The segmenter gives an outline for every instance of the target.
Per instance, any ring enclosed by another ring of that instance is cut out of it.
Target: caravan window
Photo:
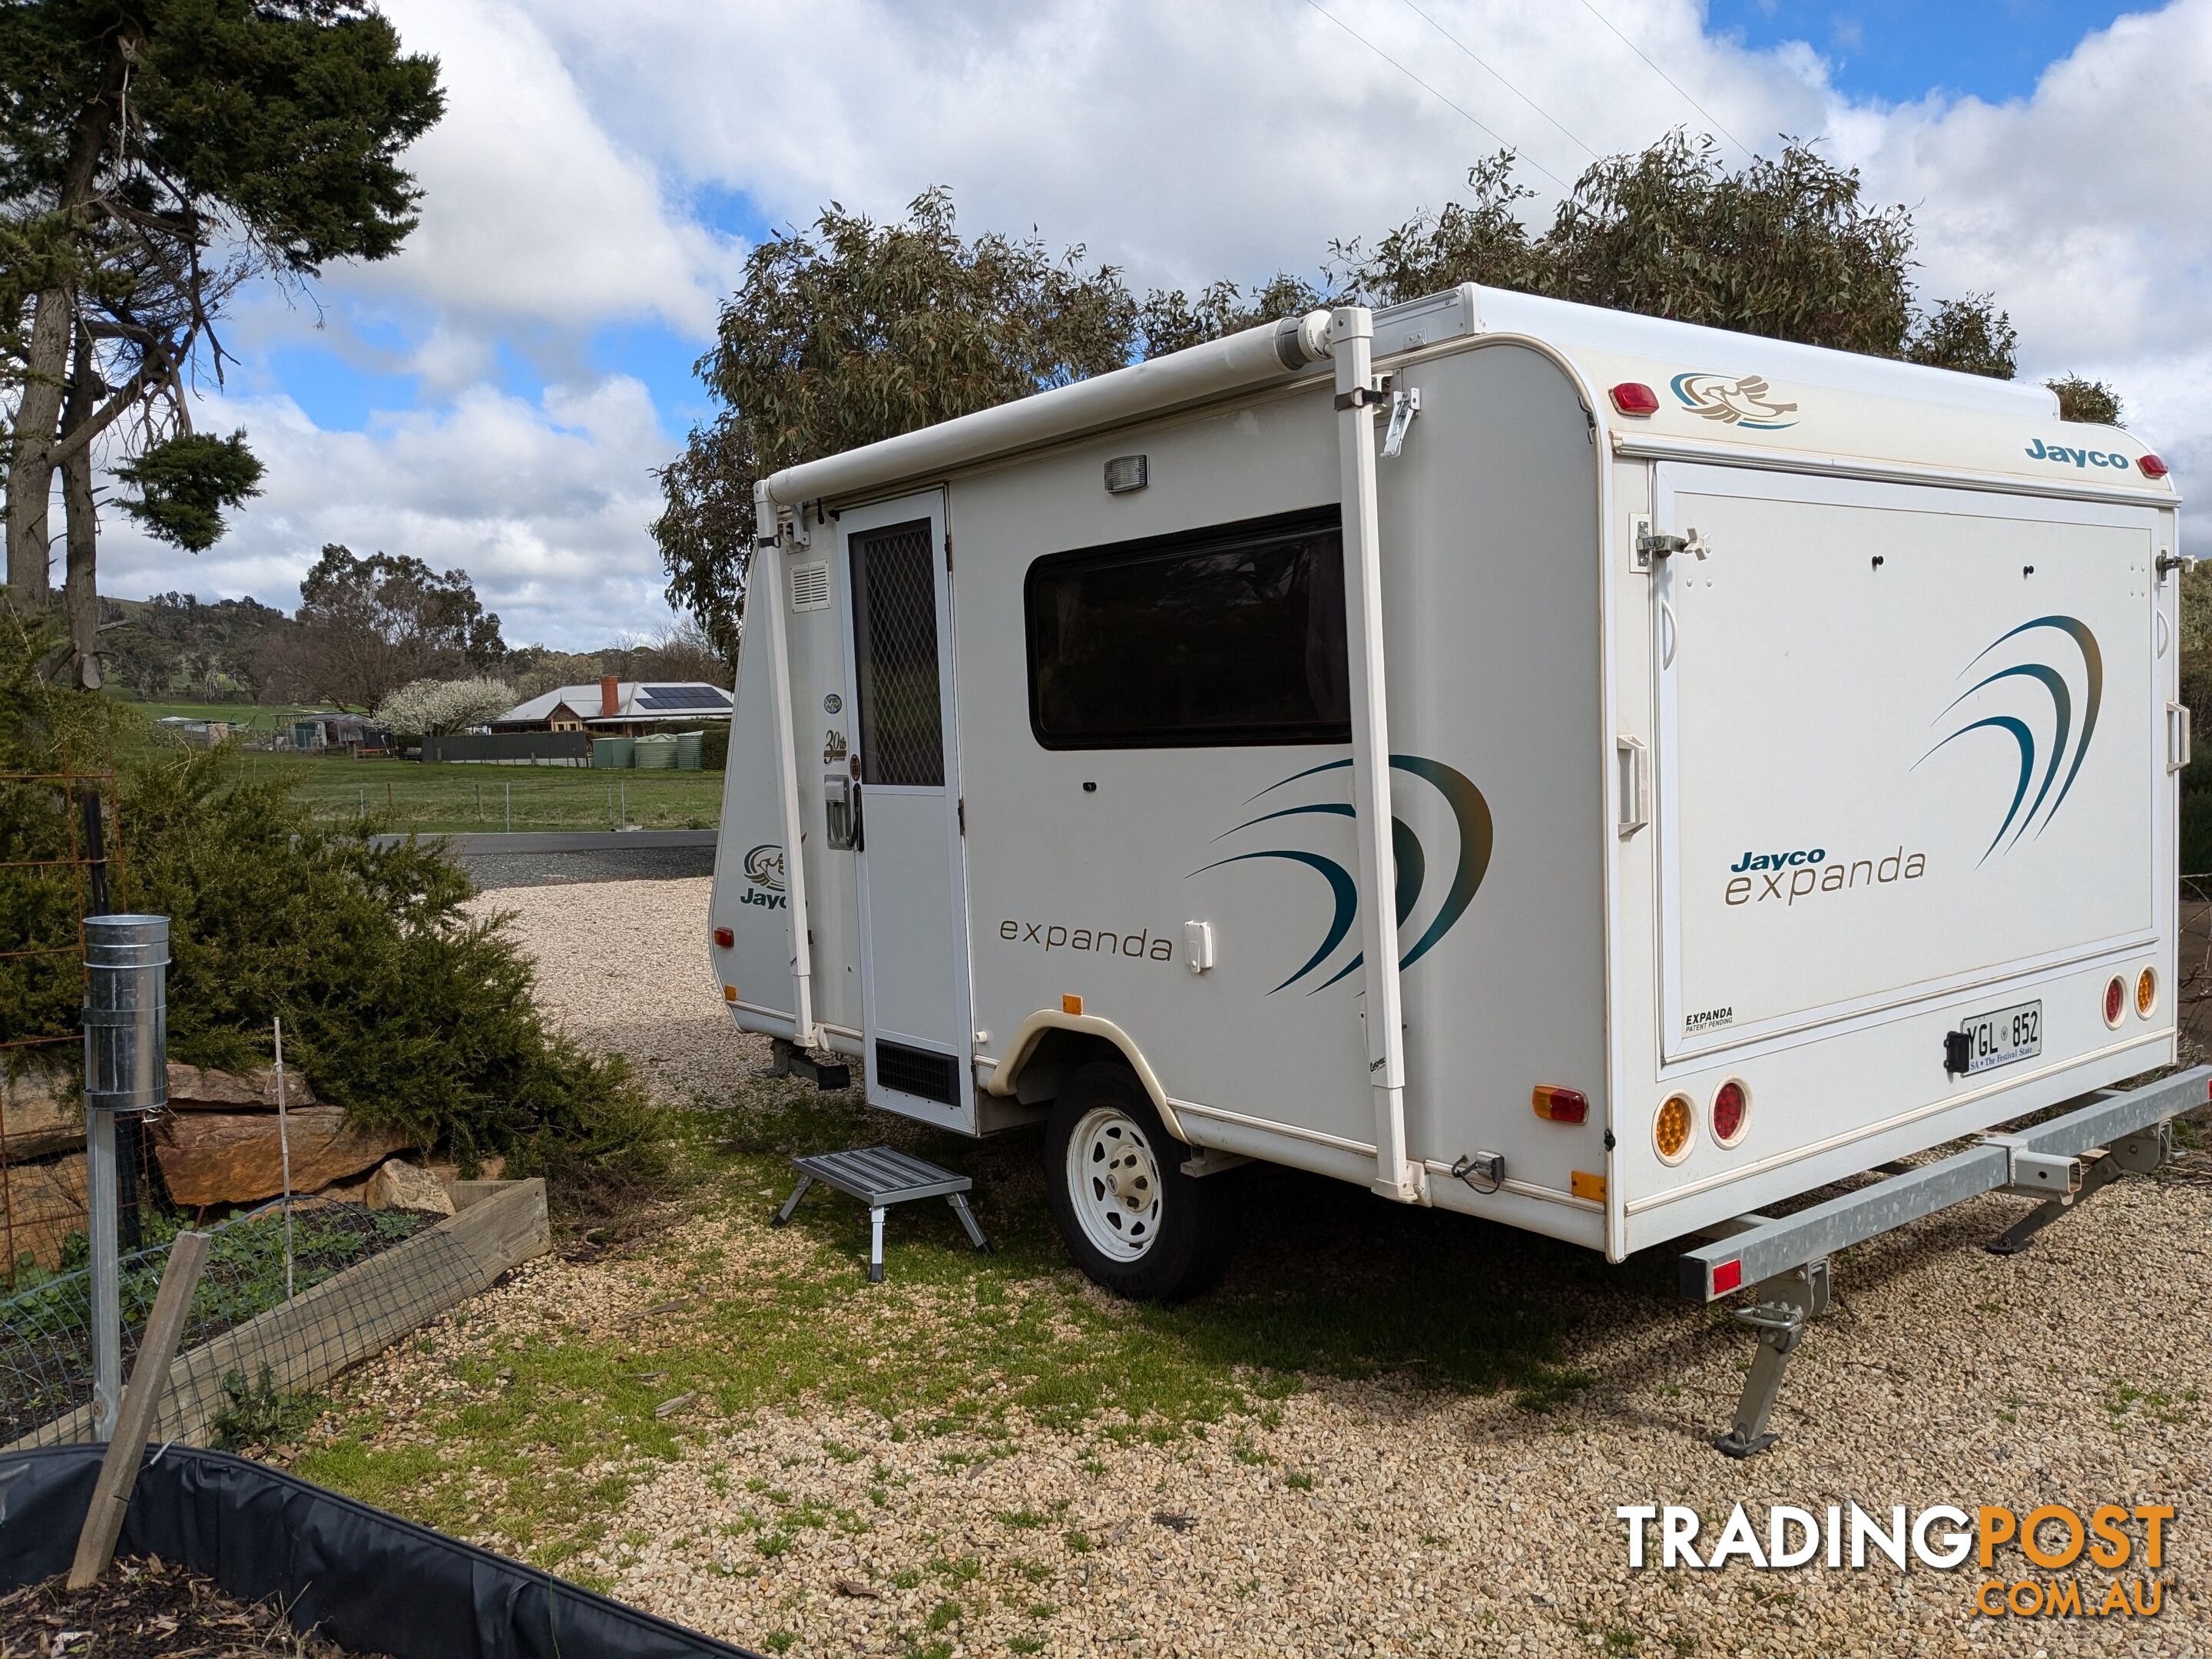
[[[1349,720],[1340,515],[1331,509],[1041,558],[1030,568],[1025,591],[1031,723],[1039,742],[1049,749],[1186,747],[1348,742]]]

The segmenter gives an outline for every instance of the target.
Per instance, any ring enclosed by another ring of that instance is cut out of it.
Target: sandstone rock
[[[170,1108],[184,1110],[275,1109],[277,1104],[276,1070],[272,1064],[242,1074],[172,1062],[167,1066],[167,1085]],[[285,1075],[285,1099],[289,1108],[319,1104],[301,1070],[288,1065]]]
[[[39,1266],[51,1269],[59,1265],[62,1244],[70,1235],[87,1230],[87,1158],[81,1152],[40,1162],[11,1163],[4,1172],[4,1185],[0,1185],[0,1218],[6,1224],[0,1235],[15,1261],[28,1254]]]
[[[9,1161],[83,1148],[86,1133],[82,1097],[72,1070],[66,1063],[45,1056],[19,1062],[21,1069],[11,1079],[5,1060],[0,1058],[0,1133],[3,1133]]]
[[[383,1164],[370,1179],[366,1200],[371,1208],[427,1212],[452,1216],[456,1209],[446,1188],[430,1170],[394,1158]]]
[[[283,1190],[277,1115],[273,1112],[228,1112],[188,1110],[164,1114],[155,1121],[152,1143],[173,1200],[187,1206],[249,1202],[276,1195]],[[377,1164],[406,1145],[399,1135],[348,1128],[341,1108],[317,1105],[288,1111],[293,1191],[312,1193]]]

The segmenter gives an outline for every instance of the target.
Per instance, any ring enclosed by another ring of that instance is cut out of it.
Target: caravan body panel
[[[2172,1056],[2177,780],[2175,496],[2124,433],[2057,426],[2045,392],[1465,288],[1376,315],[1376,362],[1421,410],[1377,473],[1407,1071],[1405,1132],[1424,1200],[1625,1254],[2148,1069]],[[1018,1121],[1053,1089],[1040,1032],[1122,1044],[1187,1141],[1367,1182],[1376,1172],[1346,736],[1328,729],[1322,537],[1341,488],[1331,386],[1310,370],[1255,370],[1249,343],[1231,353],[1246,385],[1156,371],[1114,392],[1039,393],[1029,444],[1007,409],[779,475],[784,574],[817,1026],[801,1038],[867,1057],[871,1102],[978,1132]],[[949,846],[867,850],[870,813],[923,811],[862,781],[863,848],[827,848],[823,783],[856,741],[852,533],[901,519],[923,495],[942,503],[946,786],[928,807]],[[714,908],[738,943],[715,958],[740,1025],[790,1036],[790,919],[773,906],[775,833],[755,623],[749,617]],[[1176,687],[1127,679],[1131,733],[1069,732],[1054,711],[1109,648],[1155,669],[1166,641],[1313,703],[1305,723],[1176,729]],[[920,1104],[887,1085],[872,1050],[884,1035],[961,1057],[957,1104]],[[2035,1005],[2035,1046],[1992,1069],[1946,1070],[1947,1040],[1984,1015]],[[1186,556],[1149,632],[1113,612],[1128,572]],[[1267,667],[1244,603],[1297,606],[1307,643]],[[1618,417],[1603,389],[1626,380],[1660,389],[1656,416]],[[1584,1122],[1549,1121],[1531,1107],[1540,1084],[1583,1095]],[[1694,1121],[1686,1146],[1661,1147],[1656,1115],[1679,1095]],[[1503,1182],[1455,1178],[1474,1154],[1504,1156]],[[1714,1110],[1725,1085],[1750,1103],[1732,1139]],[[2123,1018],[2103,1018],[2114,975],[2131,988]],[[2164,988],[2138,1012],[2131,989],[2146,969]]]

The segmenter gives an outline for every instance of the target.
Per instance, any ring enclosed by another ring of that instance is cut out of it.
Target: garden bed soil
[[[63,1656],[83,1656],[85,1659],[244,1659],[245,1655],[283,1654],[296,1659],[337,1659],[351,1652],[313,1634],[295,1632],[275,1599],[251,1604],[230,1596],[209,1578],[164,1562],[157,1556],[117,1562],[86,1590],[70,1592],[60,1575],[0,1595],[0,1659],[63,1659]]]

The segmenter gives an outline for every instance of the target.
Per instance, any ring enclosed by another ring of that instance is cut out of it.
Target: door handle
[[[823,781],[825,819],[825,839],[828,848],[836,850],[859,850],[861,842],[859,781],[835,773],[825,775]]]
[[[2170,773],[2181,771],[2190,765],[2191,758],[2191,714],[2188,705],[2171,702],[2167,706],[2169,752],[2166,769]]]
[[[1650,818],[1649,755],[1647,746],[1640,738],[1625,734],[1616,737],[1616,755],[1619,771],[1620,812],[1617,827],[1619,835],[1625,840],[1648,825]]]

